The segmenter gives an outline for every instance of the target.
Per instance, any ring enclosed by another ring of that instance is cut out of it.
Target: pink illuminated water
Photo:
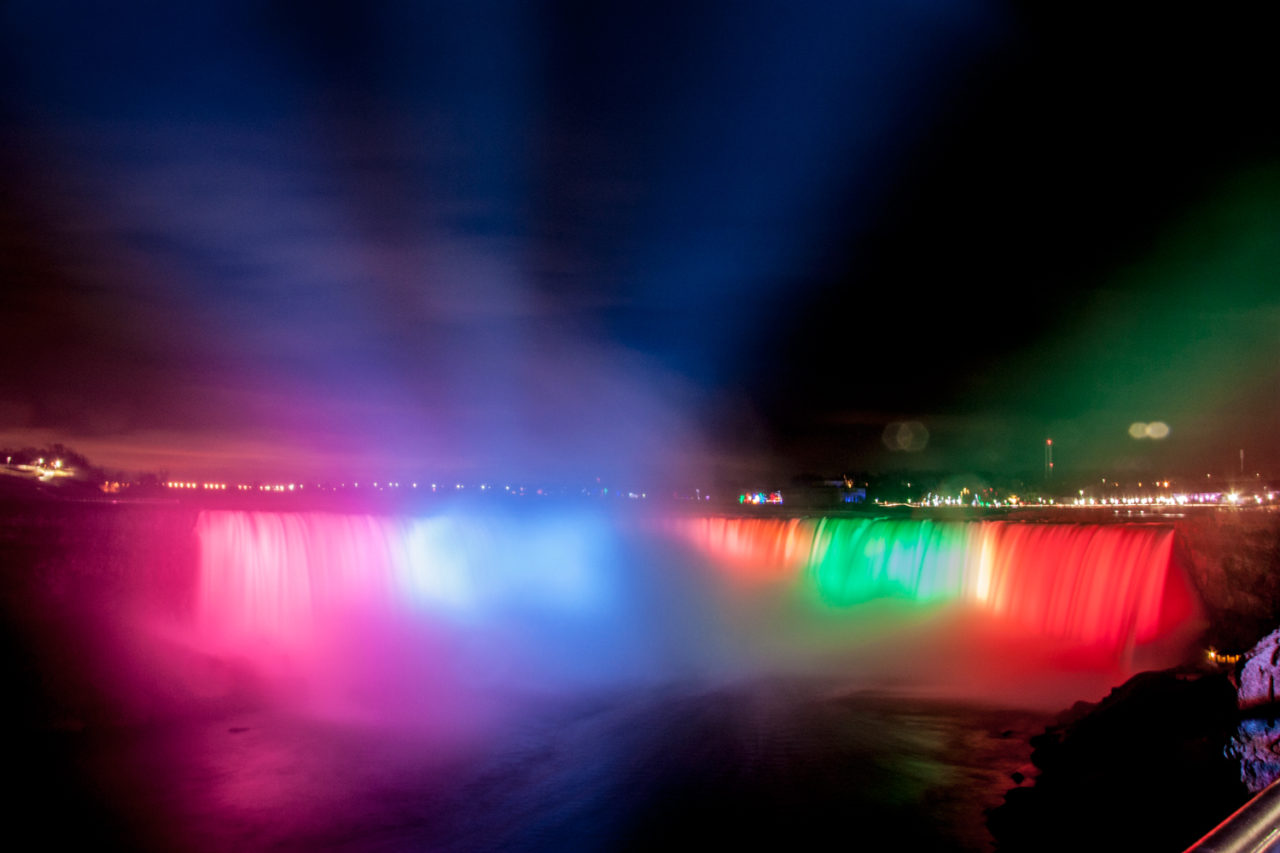
[[[911,849],[983,849],[983,809],[996,805],[1025,756],[1027,736],[1077,699],[1096,700],[1142,664],[1175,662],[1195,604],[1171,555],[1173,533],[1160,526],[925,522],[893,519],[624,518],[597,512],[457,513],[418,518],[323,513],[181,512],[79,507],[57,572],[43,572],[34,547],[26,586],[9,590],[10,611],[25,637],[8,669],[46,733],[18,756],[31,785],[26,804],[66,802],[68,850],[114,836],[128,850],[610,849],[666,845],[673,820],[706,846],[762,838],[809,843],[854,820],[872,836],[914,826]]]
[[[979,693],[987,683],[1024,681],[1026,668],[1053,679],[1052,669],[1133,669],[1135,648],[1179,655],[1195,610],[1190,588],[1171,560],[1173,531],[1163,527],[823,518],[801,519],[691,518],[637,531],[600,516],[401,518],[304,513],[203,512],[196,527],[200,545],[199,639],[207,651],[247,660],[322,711],[426,721],[445,726],[483,719],[495,693],[512,690],[550,693],[688,678],[735,678],[763,672],[833,670],[858,678],[921,683],[940,680]]]

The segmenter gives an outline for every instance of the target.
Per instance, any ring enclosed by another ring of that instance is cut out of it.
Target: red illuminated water
[[[1056,638],[1118,653],[1181,633],[1197,610],[1191,585],[1172,559],[1174,532],[1170,527],[1151,525],[1046,524],[997,521],[949,522],[857,518],[771,519],[713,517],[673,520],[668,528],[712,557],[715,564],[742,583],[781,582],[811,587],[819,604],[836,609],[876,600],[894,599],[927,605],[950,601],[961,602],[1021,627],[1029,635]]]
[[[1026,737],[1076,699],[1097,700],[1153,647],[1172,658],[1195,610],[1163,527],[931,522],[879,519],[684,519],[655,525],[596,513],[402,518],[314,513],[211,512],[158,520],[142,509],[129,527],[106,508],[63,526],[79,544],[51,549],[53,524],[31,537],[29,587],[9,592],[9,613],[23,640],[8,670],[43,730],[18,756],[32,789],[24,803],[60,803],[69,840],[165,850],[612,849],[678,843],[812,845],[855,818],[866,839],[898,837],[915,849],[986,850],[982,810],[997,804],[1012,771],[1027,761]]]
[[[628,529],[603,516],[398,518],[305,513],[203,512],[196,529],[200,545],[198,640],[212,654],[245,658],[328,712],[400,715],[455,726],[457,716],[440,714],[475,702],[463,716],[479,720],[484,697],[498,691],[558,692],[695,677],[721,680],[768,672],[842,672],[852,678],[951,687],[968,694],[1026,679],[1027,670],[1065,686],[1058,673],[1094,669],[1108,680],[1141,664],[1176,662],[1196,611],[1190,586],[1172,560],[1173,529],[1151,525],[1101,525],[832,518],[800,519],[695,518],[659,525],[665,535]],[[694,549],[654,551],[671,534]]]

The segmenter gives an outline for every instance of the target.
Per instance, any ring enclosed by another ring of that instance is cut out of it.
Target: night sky
[[[514,2],[368,4],[205,2],[106,5],[49,1],[0,4],[0,444],[65,443],[104,465],[193,477],[441,476],[684,479],[903,468],[1014,474],[1040,471],[1045,437],[1053,437],[1060,477],[1097,472],[1234,472],[1243,447],[1250,472],[1280,473],[1280,76],[1275,17],[1244,6],[1169,10],[1165,4],[927,2],[548,4]],[[886,445],[902,421],[924,426],[908,451]],[[1132,422],[1167,422],[1164,441],[1129,437]]]

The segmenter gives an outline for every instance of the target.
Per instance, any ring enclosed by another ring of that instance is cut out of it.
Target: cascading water
[[[420,519],[305,513],[206,512],[201,514],[195,527],[201,550],[197,642],[212,655],[246,661],[323,710],[347,714],[396,708],[415,721],[450,708],[449,727],[478,713],[471,698],[496,692],[552,693],[654,681],[713,665],[717,644],[698,635],[716,617],[697,602],[701,595],[696,579],[648,560],[651,571],[642,571],[644,545],[620,533],[608,518],[592,514],[558,515],[442,516]]]
[[[550,692],[698,677],[804,670],[819,660],[845,674],[908,673],[929,678],[922,656],[933,656],[936,670],[973,687],[999,668],[983,661],[957,663],[972,624],[949,621],[958,608],[1004,626],[995,655],[1040,637],[1114,661],[1178,631],[1194,613],[1194,596],[1170,560],[1174,533],[1164,527],[828,518],[806,519],[684,518],[653,525],[621,523],[604,515],[448,516],[420,519],[310,514],[203,512],[196,525],[200,548],[199,635],[206,650],[282,670],[327,708],[356,705],[420,716],[423,708],[466,709],[462,696],[512,689]],[[900,628],[928,626],[932,652],[910,645]],[[994,653],[969,645],[962,654],[979,659]]]
[[[948,522],[864,518],[762,519],[716,517],[669,521],[668,528],[712,557],[713,562],[739,577],[782,580],[812,586],[823,605],[838,608],[889,597],[923,603],[960,601],[1020,625],[1029,633],[1076,642],[1093,647],[1120,651],[1174,634],[1195,614],[1195,594],[1172,560],[1174,529],[1155,525],[1043,524],[1000,521]]]

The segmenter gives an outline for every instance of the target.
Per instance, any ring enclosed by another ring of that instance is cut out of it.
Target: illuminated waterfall
[[[644,548],[619,533],[610,519],[594,513],[432,517],[423,519],[308,513],[205,511],[195,524],[200,553],[196,640],[209,653],[252,663],[283,684],[290,678],[333,696],[375,696],[375,704],[388,706],[445,702],[456,705],[458,694],[491,687],[549,690],[660,679],[707,657],[709,647],[695,636],[708,622],[691,578],[648,562],[653,571],[640,571]],[[425,700],[405,694],[429,686],[436,692]]]
[[[998,521],[951,522],[855,518],[763,519],[713,517],[675,520],[667,525],[731,574],[759,582],[772,579],[811,585],[824,605],[839,608],[886,597],[925,603],[960,601],[1023,626],[1028,633],[1115,649],[1156,640],[1180,627],[1194,612],[1194,598],[1188,582],[1172,563],[1173,528],[1152,525],[1044,524]]]
[[[481,520],[446,517],[421,519],[306,513],[204,512],[196,523],[200,549],[200,619],[205,630],[232,639],[306,644],[315,630],[330,630],[333,620],[371,612],[379,618],[402,617],[450,625],[478,627],[536,614],[568,621],[596,619],[617,612],[614,544],[598,519]]]
[[[845,677],[949,681],[973,692],[1052,675],[1064,658],[1036,656],[1037,640],[1051,641],[1052,655],[1071,654],[1070,668],[1127,666],[1133,649],[1182,632],[1196,607],[1190,588],[1172,561],[1173,530],[1155,525],[1098,525],[829,518],[798,519],[702,518],[622,521],[600,513],[399,518],[309,513],[209,512],[196,522],[200,554],[198,638],[207,653],[250,662],[280,685],[306,685],[313,705],[346,710],[351,699],[381,715],[389,709],[417,718],[448,712],[450,728],[472,713],[468,697],[513,689],[556,693],[583,687],[653,683],[684,677],[736,678],[762,672],[824,672]],[[1023,669],[1012,675],[1005,665],[1016,656]]]

